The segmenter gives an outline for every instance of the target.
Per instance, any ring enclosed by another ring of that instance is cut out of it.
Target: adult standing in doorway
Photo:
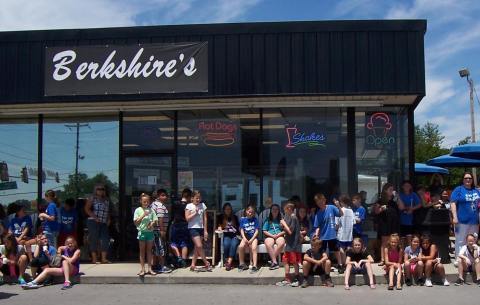
[[[94,188],[94,193],[92,197],[88,199],[85,205],[85,212],[88,216],[87,222],[89,247],[91,254],[92,263],[97,264],[97,252],[101,252],[101,263],[110,263],[107,258],[107,256],[109,245],[109,238],[108,227],[110,220],[110,202],[106,188],[104,184],[96,184]]]
[[[455,256],[458,257],[459,249],[465,244],[466,236],[470,234],[478,233],[479,218],[478,209],[478,202],[480,198],[480,192],[475,187],[473,180],[473,175],[469,172],[465,172],[463,175],[462,185],[455,188],[452,193],[450,199],[451,203],[452,221],[455,227]]]
[[[389,239],[392,234],[399,234],[400,230],[400,221],[399,210],[396,202],[394,198],[395,194],[394,188],[392,183],[387,183],[382,187],[382,191],[379,199],[374,206],[374,212],[377,217],[378,227],[377,233],[379,238],[381,239],[381,247],[380,251],[381,255],[381,262],[379,263],[379,267],[385,265],[384,250],[387,246]]]
[[[400,211],[400,234],[404,246],[410,245],[413,234],[418,232],[414,232],[413,218],[415,210],[422,208],[421,201],[417,194],[413,190],[412,184],[408,181],[404,181],[402,184],[401,190],[398,202],[398,207]]]

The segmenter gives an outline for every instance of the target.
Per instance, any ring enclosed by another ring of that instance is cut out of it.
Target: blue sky
[[[306,0],[302,1],[268,0],[84,0],[1,0],[0,5],[0,31],[67,28],[81,28],[146,25],[233,22],[349,19],[406,19],[419,18],[428,20],[428,29],[425,37],[426,47],[426,63],[427,95],[415,112],[417,124],[423,124],[428,121],[438,124],[446,138],[443,145],[448,148],[470,134],[468,93],[466,80],[458,76],[459,68],[468,67],[474,80],[480,80],[480,66],[477,55],[480,50],[480,19],[475,17],[480,15],[480,1],[466,0],[412,0],[404,1],[342,0],[334,1]],[[476,102],[477,122],[480,110]],[[476,131],[480,131],[480,122]]]

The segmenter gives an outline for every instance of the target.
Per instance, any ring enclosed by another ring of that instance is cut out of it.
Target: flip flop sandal
[[[145,271],[141,271],[136,274],[141,277],[145,276]]]

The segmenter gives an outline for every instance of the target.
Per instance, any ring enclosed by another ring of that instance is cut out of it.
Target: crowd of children
[[[224,268],[228,271],[233,270],[238,256],[238,271],[250,270],[252,274],[259,270],[259,245],[262,241],[266,249],[269,269],[276,270],[282,263],[285,270],[285,278],[276,286],[308,287],[314,275],[321,276],[323,284],[328,287],[334,287],[330,274],[333,270],[344,275],[345,290],[350,290],[351,275],[364,274],[371,289],[376,288],[373,272],[374,255],[367,250],[367,239],[362,227],[368,213],[362,202],[362,195],[356,194],[351,197],[344,195],[329,200],[319,192],[313,198],[313,207],[306,207],[296,196],[278,206],[269,199],[269,203],[259,217],[252,204],[235,214],[230,203],[225,203],[217,220],[217,229],[223,239]],[[169,204],[167,190],[159,189],[153,195],[141,194],[138,208],[133,212],[133,222],[138,232],[140,276],[172,272],[172,268],[183,268],[187,266],[187,260],[191,259],[190,271],[212,271],[212,267],[206,257],[204,247],[209,238],[207,208],[199,191],[183,190],[181,200]],[[80,255],[76,239],[78,217],[72,200],[67,199],[60,208],[53,190],[45,192],[46,210],[38,214],[40,225],[36,235],[31,217],[25,213],[24,207],[20,206],[9,223],[0,262],[0,270],[4,277],[16,278],[25,289],[39,288],[50,276],[65,276],[64,290],[71,287],[70,276],[78,274]],[[432,287],[432,274],[436,274],[444,286],[449,286],[437,246],[427,234],[423,234],[415,224],[413,214],[427,202],[430,207],[444,207],[448,196],[433,194],[428,198],[421,188],[416,194],[407,180],[402,185],[402,191],[397,195],[392,184],[386,183],[371,211],[376,220],[380,246],[378,266],[383,267],[388,281],[388,290],[401,290],[404,282],[407,286],[414,284]],[[88,202],[85,211],[89,218],[88,227],[94,243],[92,259],[95,263],[97,250],[101,253],[101,261],[107,263],[105,246],[101,246],[106,225],[109,221],[109,209],[103,186],[96,185],[94,198]],[[458,278],[455,285],[465,284],[464,272],[474,272],[477,277],[475,281],[480,285],[480,251],[475,234],[466,232],[464,240],[455,242],[460,245],[457,252]],[[455,189],[452,195],[452,224],[462,223],[464,216],[463,205],[463,193],[468,194],[470,173],[465,173],[463,189]],[[31,272],[29,276],[25,273],[29,264]],[[197,266],[199,259],[204,265]],[[25,277],[32,277],[28,283]]]

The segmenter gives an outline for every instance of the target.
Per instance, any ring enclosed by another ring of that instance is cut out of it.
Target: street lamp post
[[[461,78],[466,78],[469,86],[470,100],[470,105],[471,127],[471,137],[472,143],[476,143],[475,131],[474,110],[474,100],[473,96],[474,92],[474,86],[473,79],[470,78],[470,73],[468,69],[464,68],[458,71]],[[474,184],[477,185],[477,180],[476,169],[477,168],[473,167],[472,172],[474,180]]]

